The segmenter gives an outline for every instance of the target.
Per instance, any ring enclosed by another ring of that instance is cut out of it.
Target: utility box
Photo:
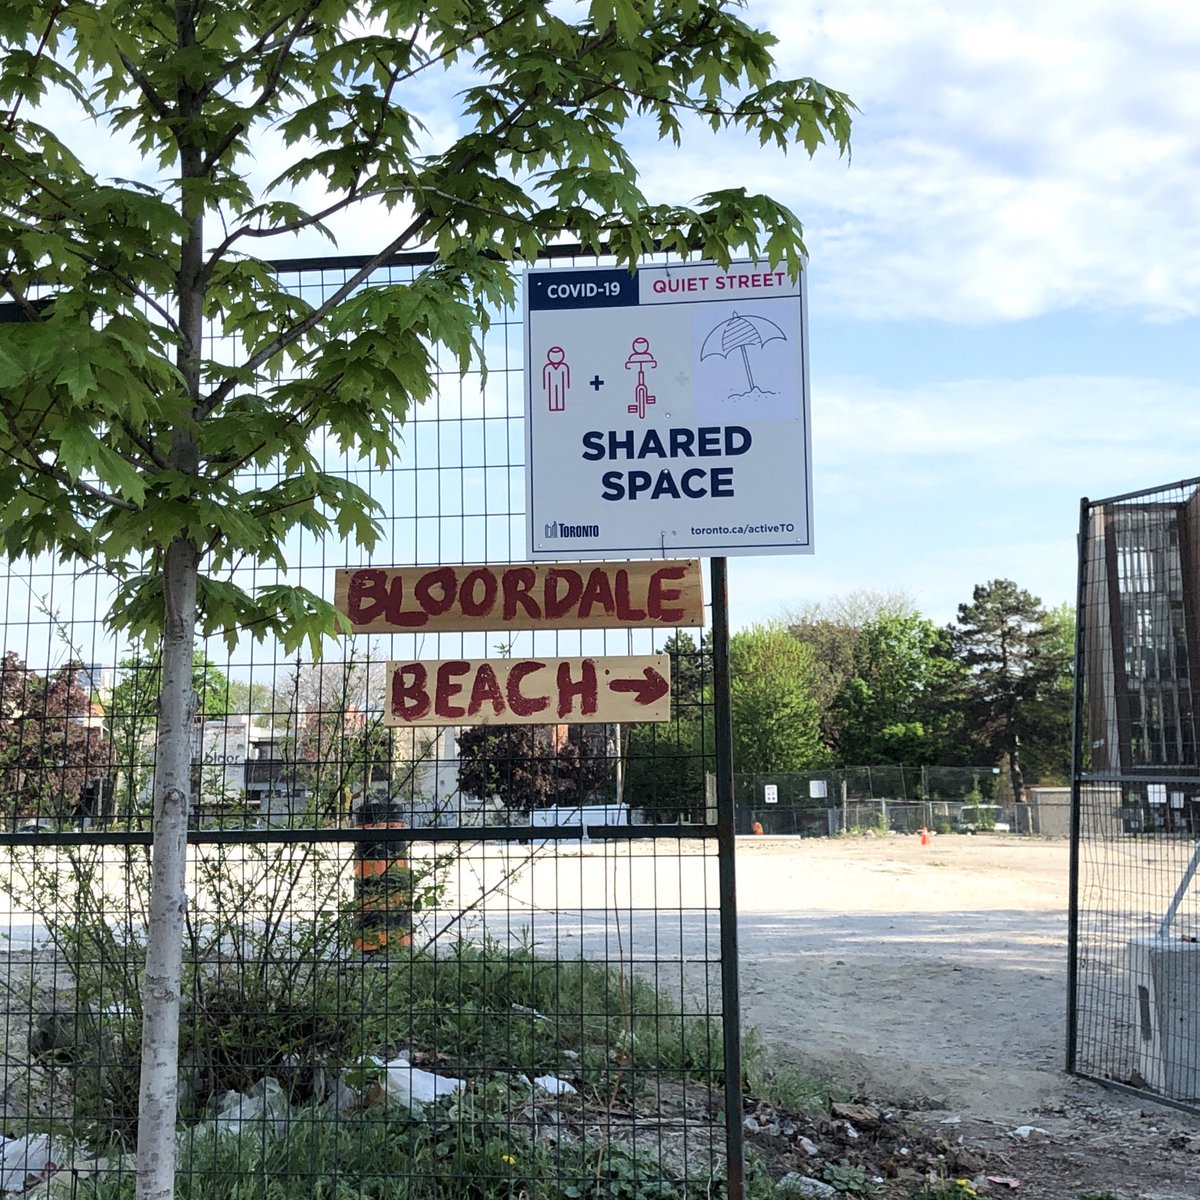
[[[1133,939],[1128,948],[1137,1035],[1137,1067],[1148,1087],[1167,1098],[1180,1101],[1200,1100],[1200,943],[1167,936]]]

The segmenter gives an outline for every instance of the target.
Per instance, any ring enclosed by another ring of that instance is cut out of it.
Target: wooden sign
[[[383,720],[389,726],[591,723],[670,720],[670,667],[667,655],[640,656],[390,662]]]
[[[556,628],[583,628],[704,626],[704,598],[699,559],[675,561],[649,561],[618,564],[455,565],[394,568],[363,567],[337,570],[335,584],[335,607],[350,619],[355,632],[526,630]]]

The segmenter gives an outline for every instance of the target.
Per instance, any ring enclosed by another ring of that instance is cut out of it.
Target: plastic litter
[[[0,1192],[22,1192],[42,1179],[47,1170],[56,1170],[59,1165],[52,1160],[49,1138],[45,1135],[26,1135],[11,1139],[0,1137]]]
[[[216,1116],[211,1126],[218,1132],[224,1134],[241,1132],[245,1125],[264,1124],[274,1133],[282,1133],[286,1126],[288,1106],[282,1087],[276,1078],[265,1077],[243,1093],[230,1090],[224,1093],[218,1103]]]
[[[441,1096],[452,1095],[462,1090],[466,1084],[460,1079],[440,1076],[413,1066],[406,1058],[400,1057],[385,1064],[382,1084],[384,1093],[388,1099],[397,1101],[411,1110],[424,1107]]]
[[[577,1089],[570,1083],[551,1075],[543,1075],[533,1080],[535,1086],[550,1094],[557,1095],[564,1095],[577,1094]]]

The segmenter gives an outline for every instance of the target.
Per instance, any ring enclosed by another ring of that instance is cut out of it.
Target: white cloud
[[[1200,190],[1200,6],[1155,0],[1132,7],[1121,0],[932,3],[928,0],[843,0],[828,6],[785,0],[751,0],[748,17],[779,35],[777,55],[786,75],[810,74],[849,93],[860,106],[850,167],[828,153],[787,159],[743,142],[702,138],[684,151],[648,153],[647,187],[681,199],[734,182],[773,192],[805,218],[814,265],[830,280],[824,299],[839,315],[870,318],[925,317],[971,322],[1028,317],[1063,308],[1131,308],[1160,320],[1200,313],[1200,227],[1194,218]]]
[[[976,584],[998,577],[1012,578],[1051,605],[1073,599],[1079,497],[1097,499],[1196,474],[1200,439],[1200,388],[1140,378],[1060,376],[1018,380],[966,381],[893,389],[850,379],[819,381],[814,393],[814,509],[817,553],[811,558],[731,559],[731,609],[735,625],[745,625],[813,599],[860,589],[905,590],[914,596],[920,609],[935,620],[948,621]]]

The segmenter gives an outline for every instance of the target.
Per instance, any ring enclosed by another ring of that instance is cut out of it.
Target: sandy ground
[[[914,1102],[971,1103],[980,1116],[1018,1115],[1061,1094],[1064,1052],[1068,850],[1066,843],[949,835],[922,846],[918,837],[839,839],[741,838],[737,847],[737,891],[742,1015],[776,1054],[858,1089]],[[528,941],[543,949],[630,962],[645,975],[657,959],[661,985],[683,976],[685,991],[701,1003],[706,985],[715,1005],[719,976],[716,859],[696,844],[660,845],[651,865],[649,843],[629,847],[592,845],[546,859],[490,895],[471,924],[496,936]],[[512,858],[494,853],[471,867],[459,898],[494,887]]]
[[[922,847],[919,838],[738,842],[738,875],[744,1016],[779,1053],[820,1067],[849,1084],[904,1100],[934,1099],[954,1107],[969,1104],[976,1116],[1014,1119],[1060,1096],[1064,1083],[1068,850],[1065,843],[950,835]]]

